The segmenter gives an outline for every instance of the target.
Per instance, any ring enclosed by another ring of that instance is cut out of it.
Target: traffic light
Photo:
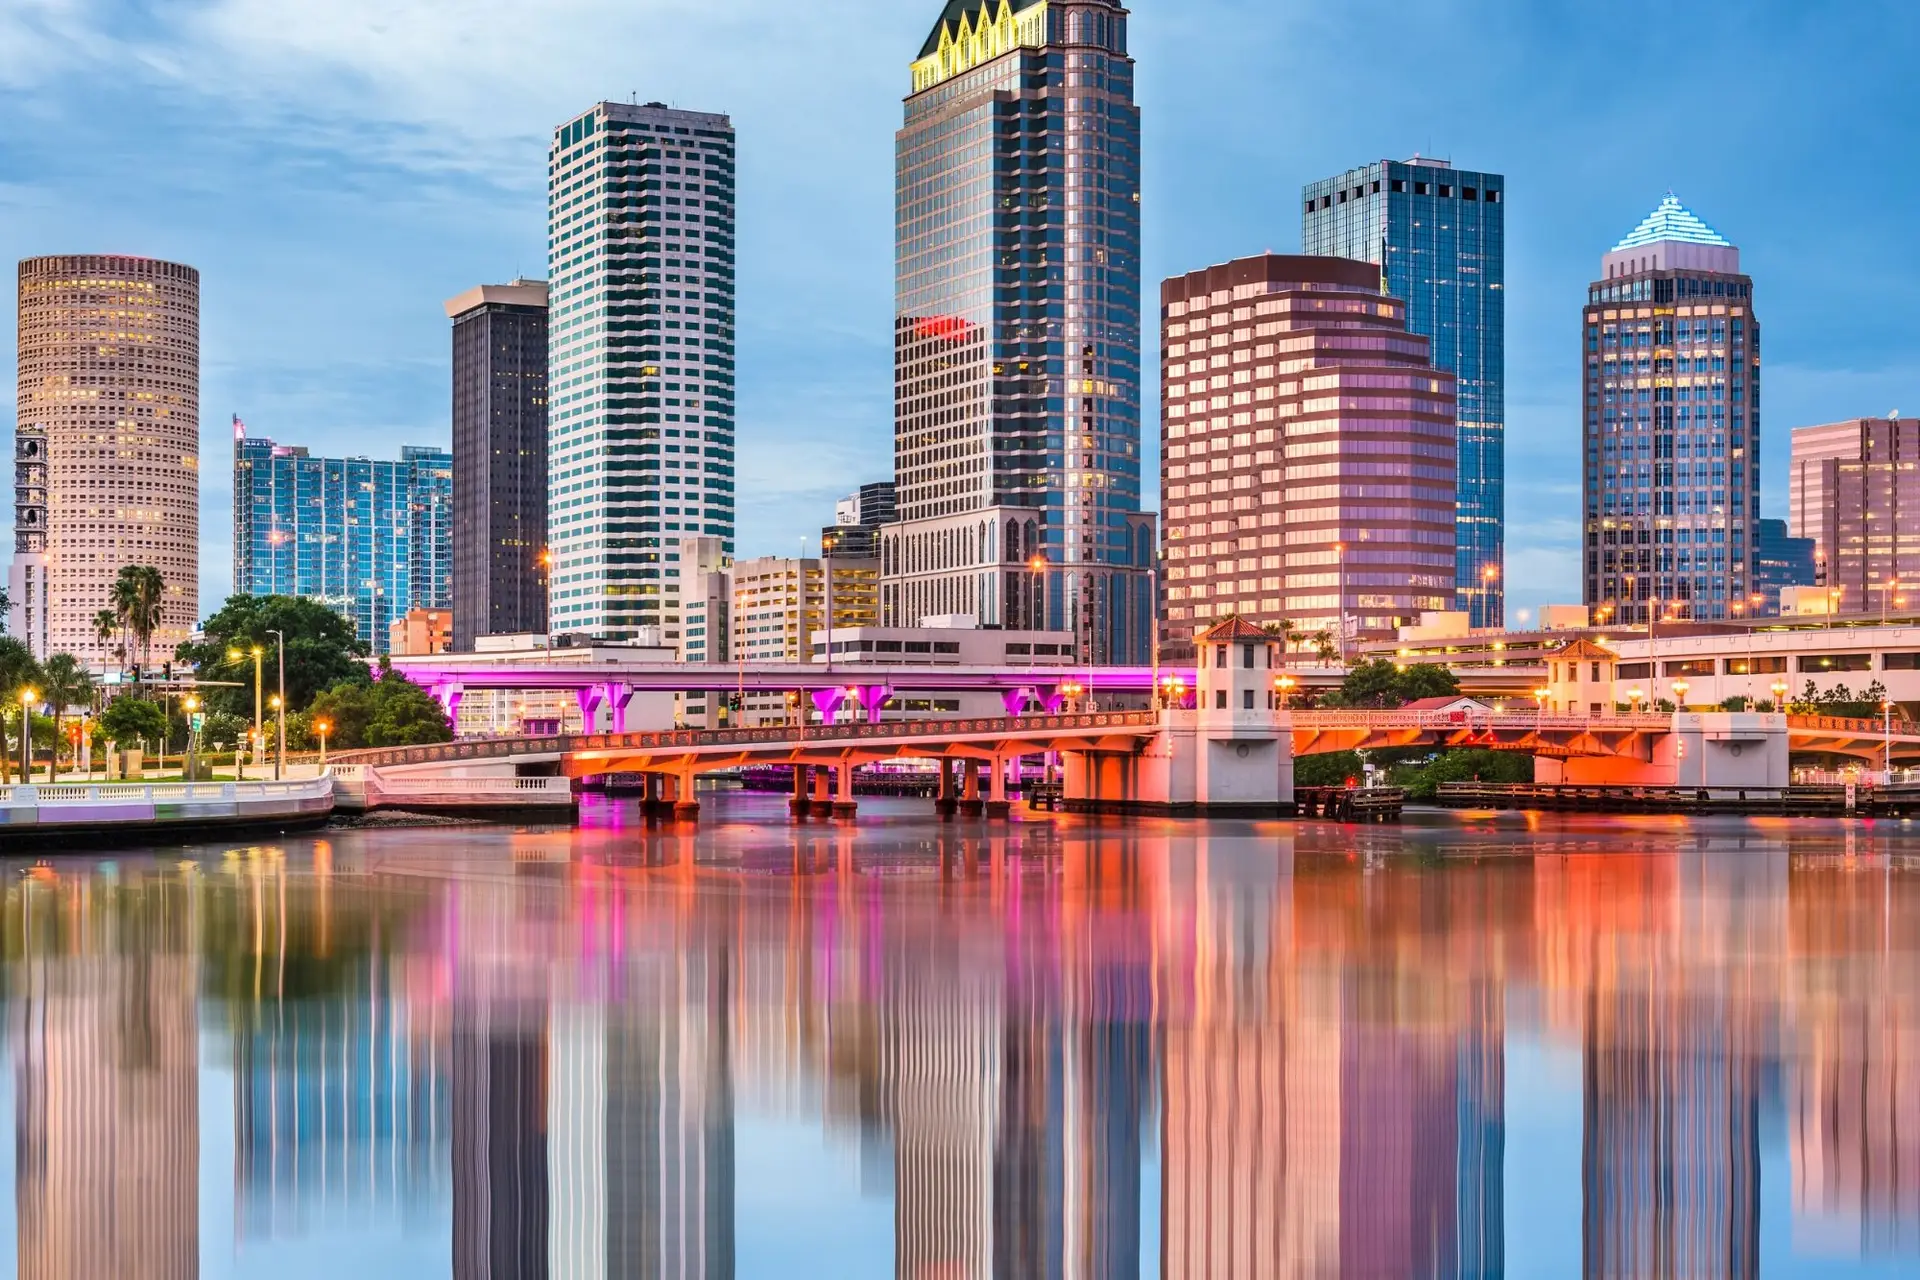
[[[140,664],[136,663],[131,665],[130,671],[132,683],[138,685],[141,681],[141,669]]]
[[[164,679],[168,682],[171,682],[173,678],[173,665],[170,660],[163,664]]]

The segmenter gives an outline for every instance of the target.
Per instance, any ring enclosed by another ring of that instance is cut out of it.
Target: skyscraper
[[[1740,273],[1739,250],[1670,195],[1602,260],[1602,278],[1590,284],[1583,327],[1584,545],[1585,602],[1615,624],[1637,624],[1667,614],[1695,620],[1725,620],[1753,591],[1760,484],[1760,330],[1752,308],[1752,279]]]
[[[1818,581],[1830,590],[1829,602],[1841,613],[1875,612],[1898,606],[1901,592],[1920,588],[1920,546],[1909,520],[1920,518],[1920,419],[1892,417],[1863,419],[1793,429],[1791,433],[1790,520],[1793,536],[1811,540]]]
[[[1140,125],[1127,46],[1127,11],[1115,0],[949,0],[914,62],[904,126],[896,135],[895,458],[899,519],[882,537],[885,625],[913,625],[927,615],[971,614],[986,626],[1072,629],[1096,661],[1143,661],[1150,645],[1153,517],[1140,512]]]
[[[452,324],[453,521],[462,532],[453,542],[452,606],[455,651],[471,652],[475,636],[495,634],[545,634],[548,629],[547,535],[548,523],[548,292],[546,282],[520,279],[508,284],[468,289],[445,305]]]
[[[311,457],[307,449],[249,435],[235,418],[234,591],[250,595],[293,595],[317,598],[345,615],[375,654],[388,651],[390,625],[414,607],[444,609],[450,605],[452,553],[452,457],[442,450],[404,445],[399,461]]]
[[[1456,604],[1476,626],[1500,626],[1504,615],[1504,176],[1456,168],[1447,162],[1417,157],[1405,162],[1380,161],[1307,186],[1303,193],[1303,252],[1373,262],[1383,267],[1385,292],[1406,302],[1408,329],[1431,340],[1433,363],[1457,378],[1457,437]]]
[[[1327,630],[1338,637],[1391,636],[1396,626],[1453,604],[1455,515],[1453,378],[1429,360],[1429,340],[1408,331],[1403,303],[1380,292],[1380,269],[1372,264],[1324,257],[1261,255],[1174,277],[1162,283],[1162,510],[1166,537],[1164,646],[1167,654],[1191,654],[1193,634],[1230,613],[1260,624],[1290,623],[1303,634]]]
[[[731,554],[735,529],[735,134],[727,116],[604,101],[556,130],[549,156],[550,629],[630,641],[641,627],[661,626],[668,641],[679,640],[679,611],[667,594],[663,549],[696,534],[720,537]]]
[[[103,669],[114,660],[91,621],[108,603],[109,590],[123,565],[151,565],[160,571],[167,589],[151,649],[168,656],[198,625],[199,275],[191,266],[119,255],[64,255],[23,260],[19,267],[17,422],[46,435],[46,572],[50,581],[47,645]]]

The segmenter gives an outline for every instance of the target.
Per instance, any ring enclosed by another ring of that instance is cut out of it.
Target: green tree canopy
[[[372,685],[346,682],[317,696],[302,721],[304,734],[316,739],[313,723],[323,718],[330,723],[329,746],[341,749],[419,745],[452,741],[452,728],[441,706],[428,692],[388,667]]]
[[[1437,665],[1409,664],[1403,669],[1388,660],[1378,659],[1351,667],[1338,692],[1323,699],[1323,705],[1353,708],[1394,709],[1424,698],[1457,696],[1460,691],[1458,681],[1450,671]]]
[[[306,709],[318,693],[345,684],[369,684],[372,678],[364,660],[369,650],[346,619],[322,603],[300,597],[234,595],[204,624],[205,642],[180,644],[175,657],[194,666],[202,679],[236,680],[241,687],[204,690],[207,710],[253,718],[253,646],[263,649],[262,678],[267,698],[277,689],[276,642],[271,632],[278,630],[285,635],[285,675],[289,711]],[[235,648],[245,655],[240,662],[229,661],[228,653]]]
[[[141,741],[159,743],[163,741],[168,728],[165,714],[157,704],[128,695],[121,695],[108,704],[98,719],[99,732],[105,739],[125,745]]]

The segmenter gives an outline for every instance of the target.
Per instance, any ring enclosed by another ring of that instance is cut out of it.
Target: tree
[[[92,620],[95,636],[103,646],[111,646],[120,631],[120,620],[114,609],[106,608],[96,613]],[[126,654],[124,643],[111,649],[123,666]]]
[[[1324,666],[1333,664],[1339,658],[1339,647],[1334,639],[1331,630],[1322,629],[1312,634],[1311,639],[1315,646],[1317,655]]]
[[[99,732],[108,741],[123,744],[141,741],[161,741],[168,730],[166,716],[157,704],[129,695],[121,695],[109,703],[98,718]]]
[[[342,749],[420,745],[453,740],[452,728],[442,707],[431,695],[396,671],[386,667],[379,680],[371,685],[346,682],[315,697],[303,721],[304,731],[310,734],[313,721],[324,718],[332,724],[328,745]]]
[[[1370,662],[1357,664],[1349,670],[1338,693],[1325,700],[1328,704],[1351,708],[1394,709],[1424,698],[1458,696],[1459,686],[1452,672],[1443,667],[1429,664],[1412,664],[1403,668],[1382,658]]]
[[[1446,782],[1477,781],[1492,783],[1525,783],[1533,781],[1534,759],[1522,753],[1471,748],[1443,751],[1423,764],[1398,767],[1391,774],[1394,784],[1405,788],[1410,799],[1429,800],[1435,798],[1439,785]]]
[[[204,642],[181,644],[175,658],[192,665],[204,675],[218,673],[220,678],[242,681],[242,687],[207,690],[207,709],[253,718],[252,647],[259,646],[263,650],[262,680],[269,695],[274,691],[276,655],[274,631],[284,632],[286,689],[289,712],[307,709],[317,694],[345,683],[368,685],[372,678],[365,661],[368,650],[346,618],[319,602],[299,597],[235,595],[204,624]],[[229,650],[239,650],[244,656],[238,664],[228,661]]]
[[[126,632],[138,650],[142,664],[150,665],[152,635],[163,619],[165,599],[165,581],[159,570],[152,566],[127,565],[122,567],[111,591],[111,603]]]
[[[51,713],[55,759],[62,739],[60,728],[65,711],[75,706],[90,705],[95,686],[92,676],[72,654],[60,653],[51,655],[44,663],[42,693]]]
[[[0,637],[0,709],[10,704],[14,715],[18,714],[21,692],[26,689],[38,689],[43,679],[43,673],[26,645],[13,637]],[[0,764],[0,779],[9,778],[17,752],[8,753],[8,759]]]

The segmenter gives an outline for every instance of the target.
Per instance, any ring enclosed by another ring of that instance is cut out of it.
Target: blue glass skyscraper
[[[451,607],[452,541],[452,458],[446,450],[406,446],[399,461],[315,458],[306,449],[248,436],[236,418],[234,490],[234,589],[237,594],[303,596],[321,600],[347,617],[376,654],[387,650],[389,624],[415,607]]]
[[[1504,618],[1504,177],[1415,156],[1410,162],[1380,161],[1306,186],[1303,190],[1303,253],[1373,262],[1382,266],[1386,292],[1407,302],[1408,328],[1431,339],[1433,363],[1456,373],[1458,394],[1456,608],[1468,611],[1474,626],[1501,626]]]

